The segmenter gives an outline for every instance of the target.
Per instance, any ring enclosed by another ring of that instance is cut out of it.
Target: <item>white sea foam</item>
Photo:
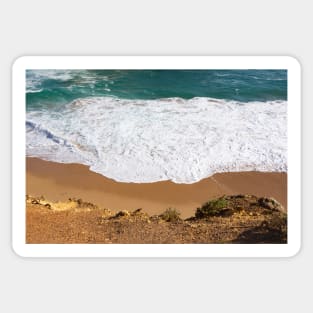
[[[67,105],[62,112],[40,111],[27,113],[27,155],[64,163],[81,163],[90,166],[91,170],[118,181],[125,182],[151,182],[169,180],[179,183],[193,183],[218,172],[255,170],[262,171],[287,171],[287,102],[283,101],[244,103],[207,98],[195,98],[188,100],[177,98],[150,100],[124,100],[116,98],[100,97],[79,99]]]
[[[71,71],[65,70],[38,70],[34,71],[32,70],[28,70],[27,74],[26,85],[26,92],[29,93],[33,93],[40,92],[43,90],[41,86],[43,79],[52,79],[56,80],[65,81],[71,79],[72,77]]]
[[[42,89],[36,89],[33,85],[32,87],[28,87],[27,92],[28,93],[38,93],[42,91],[44,89],[40,88]]]
[[[27,74],[26,85],[26,93],[33,93],[39,92],[43,91],[42,84],[45,80],[52,80],[62,82],[69,81],[75,79],[74,83],[63,87],[71,90],[74,87],[84,87],[88,85],[93,88],[99,79],[94,73],[84,70],[28,70]],[[101,80],[109,83],[105,85],[107,89],[109,85],[115,83],[110,80],[108,76],[102,76]]]

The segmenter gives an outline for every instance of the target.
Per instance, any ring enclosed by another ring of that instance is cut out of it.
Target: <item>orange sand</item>
[[[159,214],[169,207],[175,208],[181,212],[183,218],[191,216],[197,207],[209,200],[225,194],[252,194],[258,196],[274,197],[287,209],[287,173],[258,172],[221,173],[192,184],[178,184],[168,181],[152,183],[122,183],[106,178],[99,174],[90,171],[87,166],[76,164],[63,164],[45,161],[34,158],[26,158],[26,165],[27,172],[26,179],[26,193],[33,196],[44,195],[49,201],[64,201],[71,197],[80,198],[84,200],[112,210],[133,210],[142,207],[148,214]]]

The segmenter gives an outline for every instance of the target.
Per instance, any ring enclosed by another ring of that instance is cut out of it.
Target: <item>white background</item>
[[[1,153],[0,171],[1,175],[0,242],[0,272],[1,312],[178,312],[182,311],[205,312],[310,312],[313,308],[312,293],[313,265],[312,223],[313,219],[309,178],[312,173],[312,149],[310,145],[312,129],[312,116],[313,46],[311,42],[311,30],[313,26],[311,15],[310,1],[242,1],[207,1],[133,1],[63,1],[12,1],[0,1],[0,38],[1,42],[0,59],[1,113],[0,117]],[[302,249],[298,255],[290,259],[265,259],[155,260],[119,260],[57,259],[26,260],[18,257],[11,251],[11,201],[10,174],[11,170],[10,137],[11,65],[14,59],[22,55],[76,55],[287,55],[296,56],[302,65],[303,91],[303,233]]]

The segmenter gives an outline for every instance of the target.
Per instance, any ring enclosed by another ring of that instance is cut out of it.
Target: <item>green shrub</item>
[[[165,212],[160,215],[161,219],[165,220],[167,222],[176,222],[182,219],[180,217],[180,212],[173,208],[168,208]]]
[[[198,218],[202,218],[212,216],[219,216],[223,215],[224,212],[228,205],[228,201],[224,197],[220,197],[222,198],[215,199],[205,203],[206,204],[203,204],[201,208],[197,208],[195,215]]]

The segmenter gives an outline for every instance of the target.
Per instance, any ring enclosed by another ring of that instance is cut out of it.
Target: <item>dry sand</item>
[[[169,181],[139,184],[133,183],[122,183],[106,178],[99,174],[90,171],[87,166],[76,164],[63,164],[45,161],[34,158],[26,158],[26,165],[27,172],[26,179],[26,193],[33,196],[43,196],[51,201],[63,201],[69,198],[80,198],[111,210],[133,210],[139,208],[150,214],[159,214],[169,207],[175,208],[181,212],[183,218],[192,216],[196,208],[206,201],[223,195],[246,194],[252,194],[258,196],[273,197],[287,209],[287,173],[280,173],[246,172],[217,174],[194,184],[176,184]]]

